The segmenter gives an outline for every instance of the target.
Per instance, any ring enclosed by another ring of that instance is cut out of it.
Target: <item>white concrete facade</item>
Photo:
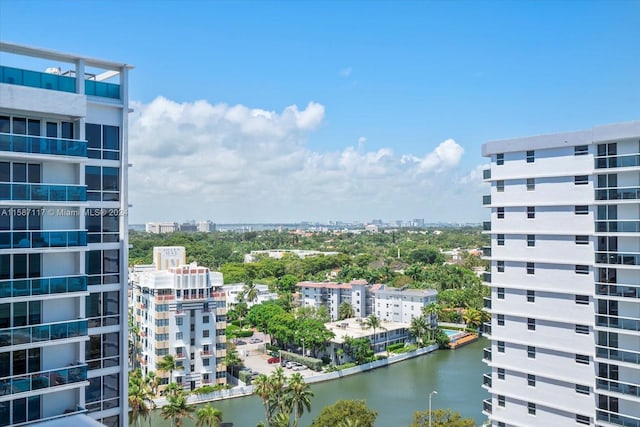
[[[6,213],[0,221],[0,385],[0,425],[26,425],[85,413],[109,427],[127,426],[127,300],[126,295],[128,247],[127,221],[128,113],[128,77],[129,65],[0,42],[3,61],[0,67],[0,211]],[[20,64],[33,62],[65,64],[71,70],[64,75],[25,69]],[[85,69],[109,71],[115,81],[107,82],[85,73]]]
[[[225,294],[227,307],[229,309],[233,307],[238,301],[238,295],[245,287],[245,283],[235,283],[233,284],[222,285],[222,289]],[[247,307],[251,307],[257,304],[278,299],[278,293],[270,291],[268,285],[256,284],[255,287],[258,292],[256,301],[247,301]]]
[[[492,426],[563,426],[576,425],[640,427],[640,121],[597,127],[587,130],[492,142],[483,145],[483,155],[491,159],[490,169],[485,170],[484,179],[491,184],[491,194],[483,198],[484,205],[491,209],[491,220],[484,228],[491,236],[491,247],[485,249],[485,256],[491,260],[491,272],[484,278],[493,291],[485,304],[493,319],[484,327],[491,340],[491,347],[484,350],[484,359],[492,370],[485,375],[484,386],[493,396],[483,404]]]

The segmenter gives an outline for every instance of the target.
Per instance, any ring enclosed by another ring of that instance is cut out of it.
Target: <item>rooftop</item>
[[[329,341],[336,343],[343,343],[346,337],[355,338],[359,338],[371,336],[374,332],[372,328],[367,329],[363,327],[364,319],[356,318],[352,318],[334,322],[326,323],[325,326],[335,334],[335,337]],[[375,330],[378,333],[384,331],[391,331],[408,328],[411,326],[405,323],[390,321],[381,321],[382,327]]]

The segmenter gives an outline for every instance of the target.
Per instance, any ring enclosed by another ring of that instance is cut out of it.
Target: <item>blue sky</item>
[[[638,119],[637,101],[640,97],[638,43],[640,39],[640,1],[507,2],[471,1],[377,1],[225,2],[203,1],[32,1],[0,0],[0,40],[134,64],[129,98],[137,102],[131,130],[131,197],[133,205],[130,221],[209,219],[218,222],[313,221],[423,218],[428,221],[477,222],[489,215],[480,207],[481,193],[488,191],[479,183],[480,145],[488,140],[586,128],[594,125]],[[153,183],[160,178],[168,183],[162,194]],[[155,130],[139,123],[156,123]],[[175,119],[167,124],[167,113]]]

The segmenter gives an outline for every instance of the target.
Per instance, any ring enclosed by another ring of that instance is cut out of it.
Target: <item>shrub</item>
[[[266,349],[269,351],[273,351],[277,353],[278,351],[279,353],[280,349],[278,346],[267,343],[266,345]]]
[[[299,363],[305,365],[311,369],[316,371],[320,371],[323,365],[323,361],[320,359],[313,358],[305,356],[299,355],[295,353],[285,351],[281,351],[282,359]]]
[[[251,372],[245,370],[241,370],[238,375],[238,379],[248,385],[251,383]]]
[[[393,344],[386,347],[387,351],[392,352],[393,352],[404,347],[404,343],[395,343],[397,344]]]

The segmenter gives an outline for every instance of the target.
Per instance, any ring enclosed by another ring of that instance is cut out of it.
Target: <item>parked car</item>
[[[293,369],[295,371],[300,371],[306,369],[306,366],[302,365],[296,365],[298,366],[294,366]]]
[[[292,369],[294,366],[295,365],[291,362],[286,362],[285,367],[288,369]]]
[[[251,338],[249,341],[249,343],[254,344],[258,343],[262,343],[263,341],[262,339],[256,338]]]
[[[270,364],[280,363],[280,358],[276,357],[271,357],[266,361]]]

